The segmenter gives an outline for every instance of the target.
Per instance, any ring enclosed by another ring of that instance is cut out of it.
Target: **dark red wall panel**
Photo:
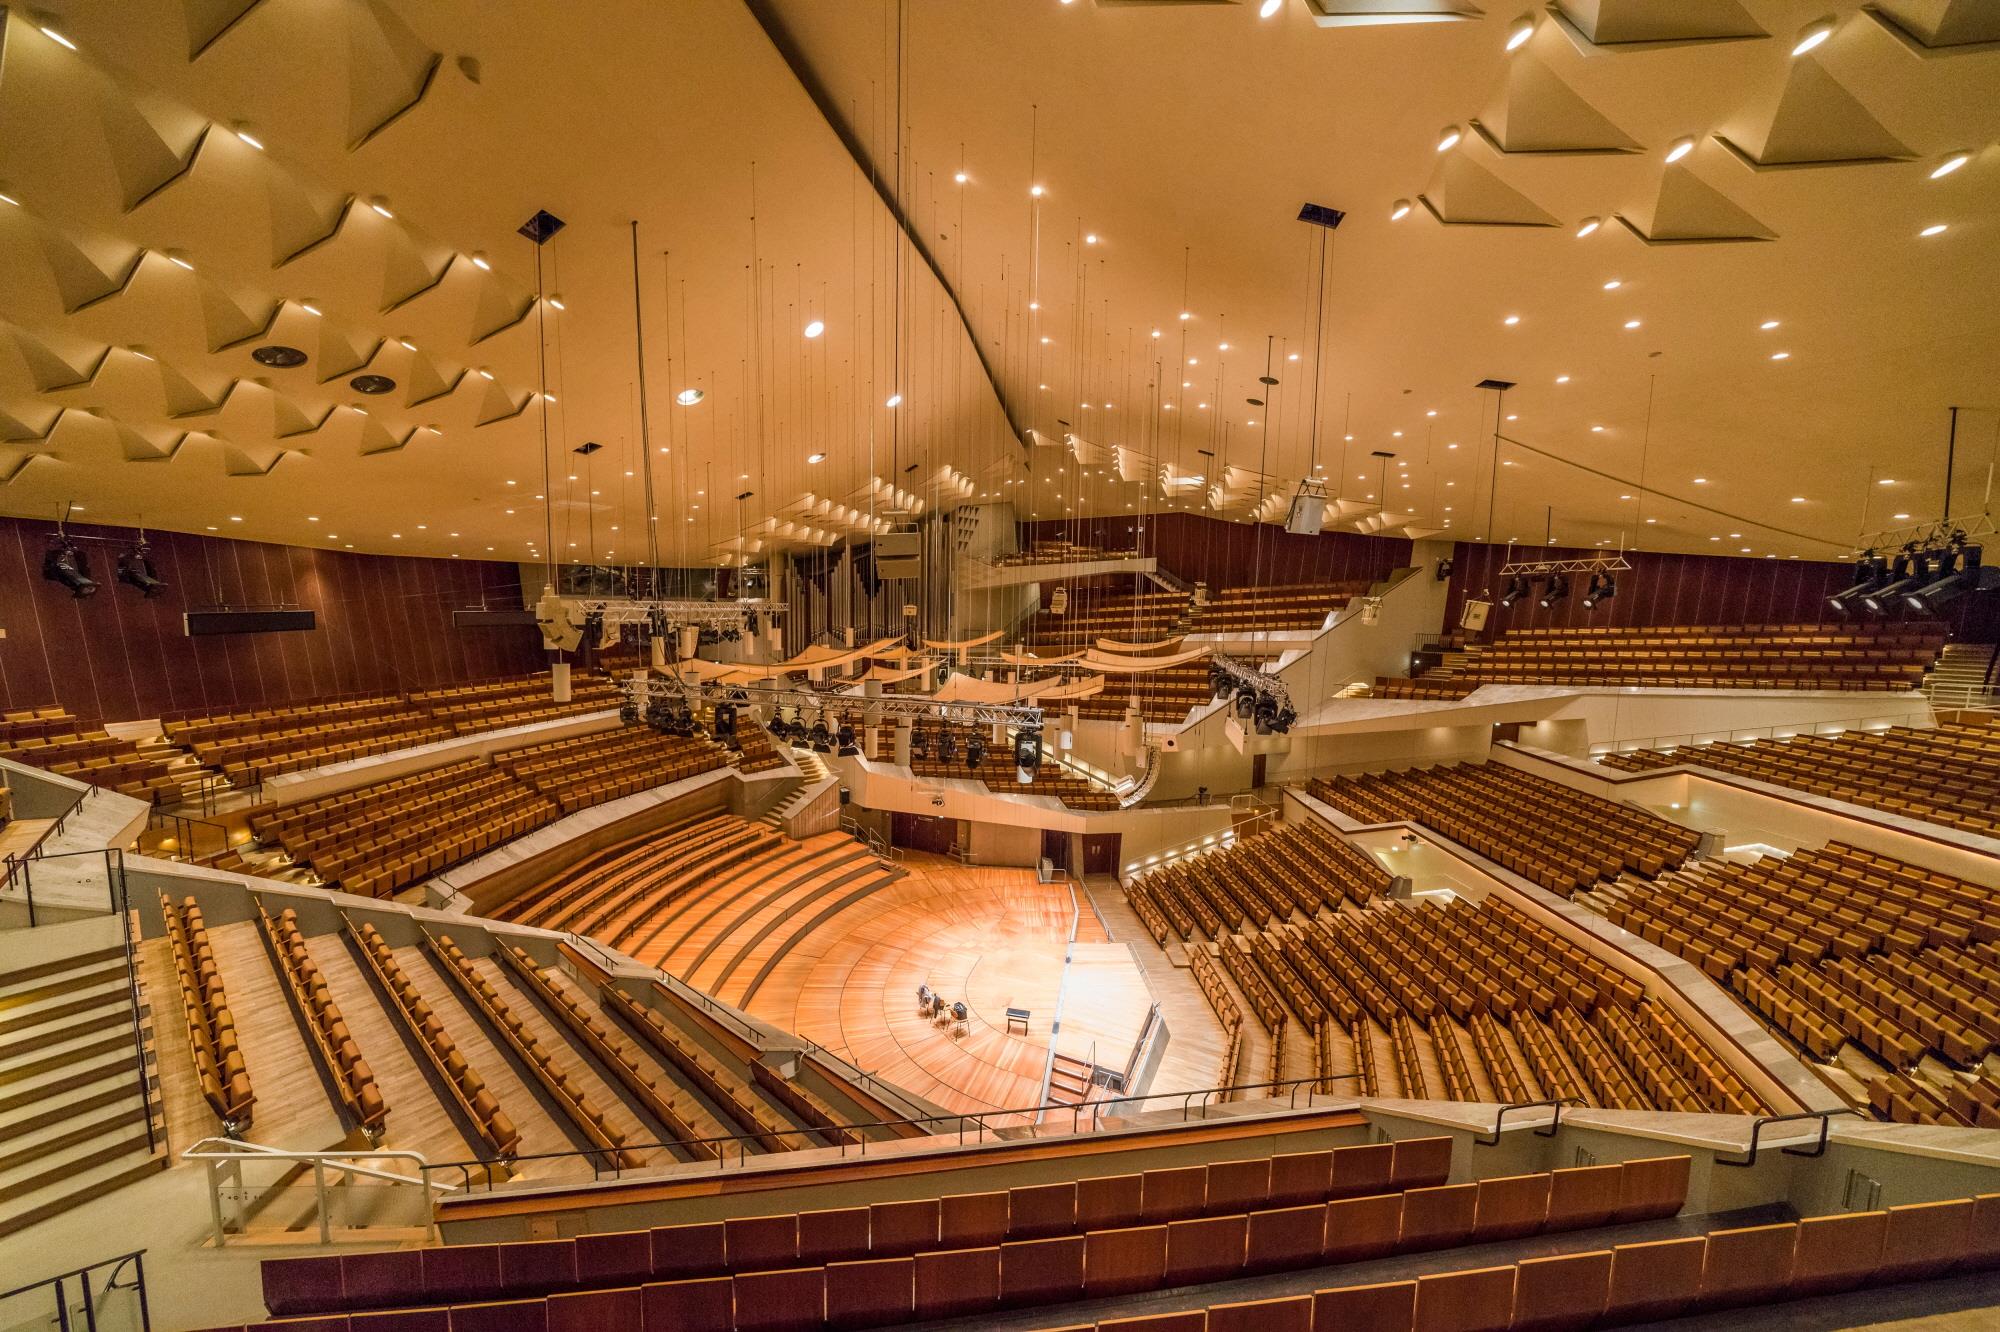
[[[221,712],[333,694],[409,689],[538,669],[545,657],[532,628],[454,629],[450,611],[480,603],[519,606],[518,572],[513,564],[353,554],[166,532],[149,533],[155,566],[170,588],[152,601],[113,581],[118,545],[84,542],[100,592],[80,602],[40,575],[50,522],[0,517],[0,704],[9,709],[59,702],[75,715],[111,721],[193,711]],[[319,613],[315,631],[188,639],[180,616],[190,606],[296,604]],[[129,531],[71,524],[74,535],[128,540]]]
[[[1826,623],[1841,619],[1828,606],[1828,597],[1853,583],[1853,565],[1800,560],[1631,552],[1624,557],[1635,567],[1617,575],[1617,595],[1588,611],[1581,602],[1589,576],[1573,576],[1570,596],[1546,610],[1531,598],[1492,612],[1488,633],[1520,628],[1596,626],[1636,627],[1762,623]],[[1460,543],[1454,547],[1454,574],[1445,622],[1456,626],[1464,600],[1474,597],[1497,600],[1506,586],[1499,570],[1511,560],[1592,559],[1605,551]],[[1961,597],[1940,615],[1962,640],[1992,642],[2000,628],[2000,594]]]

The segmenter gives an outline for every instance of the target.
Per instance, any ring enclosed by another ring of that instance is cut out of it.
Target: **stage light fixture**
[[[142,540],[134,545],[129,551],[120,554],[117,566],[116,581],[136,588],[146,600],[156,597],[166,590],[168,585],[158,577],[157,571],[151,559],[149,545]]]
[[[637,724],[640,719],[640,710],[636,701],[628,695],[619,708],[619,718],[621,725],[630,726]]]
[[[1832,595],[1829,599],[1830,607],[1838,613],[1846,613],[1853,602],[1886,583],[1888,579],[1888,563],[1872,549],[1868,549],[1856,562],[1853,571],[1855,582],[1850,586]]]
[[[1539,605],[1546,609],[1554,606],[1566,598],[1570,590],[1570,583],[1567,575],[1556,573],[1550,576],[1546,587],[1539,600]]]
[[[1931,612],[1966,592],[1980,590],[1982,583],[1982,547],[1964,544],[1962,535],[1956,535],[1952,544],[1940,557],[1937,572],[1942,576],[1905,595],[1906,605],[1920,613]]]
[[[93,595],[98,591],[98,583],[90,576],[88,556],[69,539],[57,537],[52,539],[45,553],[43,568],[43,578],[62,584],[77,600]]]
[[[1599,602],[1612,598],[1616,592],[1615,578],[1607,571],[1592,572],[1582,604],[1587,609],[1594,609]]]
[[[976,731],[967,741],[965,760],[968,770],[976,770],[982,766],[986,756],[985,741]]]
[[[1931,570],[1925,554],[1916,550],[1914,543],[1910,543],[1892,560],[1887,583],[1863,595],[1863,603],[1870,612],[1879,614],[1898,597],[1929,582]]]
[[[1015,756],[1017,783],[1022,784],[1032,784],[1041,763],[1041,749],[1039,733],[1028,729],[1017,730],[1013,741]]]
[[[1516,574],[1511,577],[1498,603],[1503,608],[1509,608],[1532,593],[1533,581],[1524,575]]]

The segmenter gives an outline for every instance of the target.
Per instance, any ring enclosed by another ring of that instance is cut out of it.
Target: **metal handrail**
[[[1587,1105],[1586,1101],[1578,1097],[1561,1097],[1508,1103],[1498,1107],[1491,1136],[1475,1136],[1472,1140],[1476,1146],[1496,1146],[1500,1141],[1503,1121],[1509,1112],[1534,1108],[1552,1108],[1554,1113],[1546,1126],[1533,1129],[1535,1136],[1554,1137],[1559,1127],[1561,1111],[1564,1105]]]
[[[633,1168],[617,1164],[620,1152],[713,1147],[716,1165],[726,1168],[728,1147],[737,1148],[739,1168],[747,1163],[749,1145],[771,1139],[811,1136],[829,1131],[824,1126],[721,1135],[662,1142],[627,1142],[618,1148],[597,1147],[518,1155],[497,1161],[478,1159],[427,1164],[425,1172],[459,1171],[463,1191],[471,1192],[475,1172],[484,1177],[488,1190],[495,1186],[491,1166],[537,1161],[578,1159],[591,1161],[594,1179],[621,1178]],[[974,1141],[982,1141],[991,1120],[1021,1115],[1030,1123],[1046,1111],[1068,1109],[1072,1114],[1071,1133],[1078,1133],[1084,1104],[1066,1105],[1045,1100],[1040,1105],[971,1112],[948,1112],[833,1126],[848,1131],[955,1124],[959,1144],[965,1144],[968,1124],[976,1130]],[[1191,1116],[1199,1099],[1200,1117],[1205,1120],[1209,1098],[1243,1091],[1288,1089],[1290,1107],[1296,1108],[1299,1089],[1329,1082],[1355,1080],[1362,1076],[1357,1072],[1172,1092],[1141,1094],[1088,1102],[1093,1132],[1105,1107],[1181,1097],[1183,1122]],[[857,1133],[857,1154],[865,1156],[869,1139]],[[838,1143],[841,1156],[847,1155],[848,1143]],[[603,1163],[606,1157],[613,1158],[608,1170]]]
[[[444,1192],[454,1192],[458,1186],[447,1183],[433,1183],[424,1178],[422,1169],[430,1163],[421,1153],[402,1149],[357,1149],[314,1151],[291,1151],[235,1139],[207,1136],[180,1153],[181,1159],[191,1161],[283,1160],[318,1163],[345,1173],[394,1183],[419,1184]],[[344,1161],[343,1157],[359,1157],[407,1160],[417,1164],[419,1175],[408,1176]],[[203,1151],[212,1144],[238,1149],[227,1151]]]
[[[142,1332],[150,1332],[150,1312],[142,1260],[147,1250],[142,1248],[0,1292],[0,1303],[45,1287],[52,1287],[55,1301],[54,1317],[49,1324],[63,1332],[69,1332],[73,1325],[65,1285],[73,1278],[78,1279],[83,1297],[84,1327],[90,1332],[97,1328],[97,1311],[91,1288],[90,1273],[105,1267],[111,1268],[101,1289],[107,1295],[120,1288],[117,1279],[128,1263],[135,1269],[132,1288],[138,1296]]]
[[[1810,1150],[1793,1145],[1783,1145],[1780,1149],[1783,1153],[1801,1157],[1816,1158],[1823,1155],[1828,1141],[1829,1120],[1832,1116],[1845,1114],[1865,1118],[1861,1111],[1850,1106],[1836,1109],[1808,1111],[1775,1116],[1761,1116],[1754,1121],[1750,1140],[1744,1158],[1731,1160],[1718,1156],[1713,1159],[1714,1165],[1741,1168],[1748,1168],[1755,1165],[1759,1152],[1761,1132],[1769,1124],[1815,1120],[1820,1124],[1815,1145]]]

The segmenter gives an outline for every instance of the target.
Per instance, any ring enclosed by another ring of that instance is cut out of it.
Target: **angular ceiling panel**
[[[422,98],[443,57],[422,41],[383,0],[343,0],[348,33],[349,146],[358,147]]]
[[[1495,147],[1507,153],[1561,153],[1636,152],[1641,146],[1561,79],[1551,67],[1524,51],[1509,63],[1506,78],[1475,124]]]
[[[1555,0],[1559,13],[1595,46],[1630,44],[1674,43],[1761,38],[1769,35],[1737,0]]]
[[[1777,235],[1758,219],[1682,165],[1666,166],[1652,217],[1644,226],[1621,214],[1618,219],[1649,244],[1775,240]]]
[[[1876,0],[1867,10],[1925,48],[1944,51],[1953,48],[2000,42],[2000,6],[1989,0]]]
[[[1421,200],[1440,222],[1455,225],[1548,227],[1557,225],[1559,220],[1477,162],[1462,148],[1445,154]]]
[[[1875,163],[1908,159],[1914,154],[1812,55],[1789,62],[1786,80],[1761,139],[1753,143],[1724,142],[1755,165],[1767,167]]]
[[[187,41],[187,58],[191,61],[196,58],[262,0],[180,0]]]

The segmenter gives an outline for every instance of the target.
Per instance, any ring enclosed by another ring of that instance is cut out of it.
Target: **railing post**
[[[314,1183],[319,1216],[321,1244],[331,1243],[331,1219],[329,1214],[324,1159],[315,1159],[314,1164]]]
[[[141,1318],[141,1332],[150,1332],[150,1318],[149,1299],[145,1281],[142,1250],[134,1255],[135,1275]]]

